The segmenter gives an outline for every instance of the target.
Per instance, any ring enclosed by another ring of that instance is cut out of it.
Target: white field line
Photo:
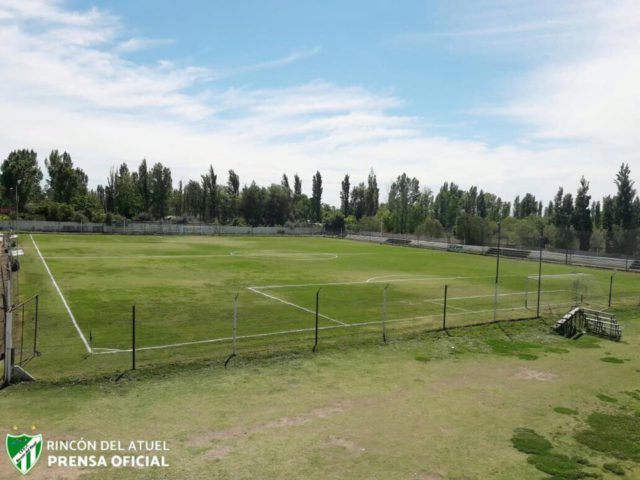
[[[70,318],[82,341],[88,353],[93,353],[92,349],[80,328],[68,304],[49,267],[41,253],[32,235],[30,235],[31,240],[47,272],[56,290],[60,297],[64,306],[67,311]]]
[[[424,300],[425,303],[428,303],[440,306],[444,308],[444,304],[443,302],[439,302],[435,300]],[[447,308],[451,308],[456,309],[461,311],[470,312],[470,310],[461,307],[457,307],[452,305],[447,305]]]
[[[302,287],[313,287],[350,285],[365,284],[381,284],[405,282],[409,282],[419,280],[426,280],[430,281],[435,280],[441,281],[446,280],[479,279],[484,278],[495,278],[495,275],[471,276],[439,277],[430,277],[418,275],[411,277],[404,276],[400,278],[377,281],[376,279],[383,278],[387,278],[387,276],[381,277],[372,277],[366,280],[362,281],[334,282],[316,283],[294,284],[259,285],[252,286],[247,288],[258,290],[267,289]],[[517,274],[511,274],[507,275],[503,275],[500,277],[517,277],[522,276]]]
[[[270,299],[274,300],[301,310],[315,315],[315,311],[288,301],[282,299],[278,297],[273,296],[255,289],[251,287],[246,288],[256,294],[262,295]],[[340,325],[347,325],[347,324],[338,320],[332,318],[324,314],[318,313],[319,317],[321,317]]]
[[[452,297],[448,296],[447,299],[448,301],[453,300],[477,299],[482,298],[494,298],[495,294],[487,294],[483,295],[465,296],[460,296]],[[498,294],[497,297],[512,296],[518,296],[527,295],[527,292],[514,292],[510,293],[506,293]],[[567,292],[570,290],[562,289],[556,290],[544,290],[540,293],[552,293]],[[445,298],[431,298],[429,299],[425,299],[424,302],[443,302]],[[530,292],[529,294],[535,299],[535,292]]]
[[[279,253],[251,253],[232,252],[220,254],[187,254],[167,255],[160,254],[156,255],[152,254],[130,255],[96,255],[54,256],[45,257],[50,260],[89,260],[112,259],[170,259],[174,258],[178,259],[191,258],[197,259],[200,258],[215,258],[220,257],[225,258],[234,257],[257,258],[265,257],[268,258],[286,258],[302,260],[310,258],[318,258],[335,259],[344,256],[367,255],[364,253],[342,253],[342,254],[315,252],[307,253],[299,252],[289,253],[285,252]]]
[[[541,278],[554,278],[571,277],[592,276],[592,274],[582,273],[566,273],[564,274],[550,274],[542,275]],[[526,278],[534,279],[537,279],[539,275],[530,275]]]

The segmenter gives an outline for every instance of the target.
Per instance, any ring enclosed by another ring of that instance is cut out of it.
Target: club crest
[[[25,475],[36,465],[42,453],[43,439],[41,434],[35,435],[14,435],[8,434],[6,437],[6,449],[11,462],[21,474]]]

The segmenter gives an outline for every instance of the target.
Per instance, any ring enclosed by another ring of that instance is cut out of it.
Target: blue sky
[[[508,198],[531,191],[547,202],[560,184],[573,191],[581,175],[588,177],[595,197],[611,191],[613,175],[623,160],[637,173],[640,117],[640,4],[635,1],[604,2],[426,1],[266,1],[254,2],[154,1],[0,0],[0,109],[0,153],[23,147],[35,148],[43,158],[52,148],[67,149],[90,177],[92,185],[104,182],[109,168],[124,161],[135,166],[142,157],[171,166],[175,181],[196,178],[211,163],[223,178],[230,167],[239,172],[242,182],[276,183],[284,172],[301,174],[306,190],[316,169],[324,173],[326,202],[337,204],[340,179],[348,172],[355,181],[364,180],[370,167],[377,172],[384,194],[394,177],[405,171],[434,190],[445,180],[457,181],[464,189],[474,184]]]

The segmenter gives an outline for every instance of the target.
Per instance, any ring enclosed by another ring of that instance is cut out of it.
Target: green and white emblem
[[[36,464],[41,456],[43,444],[43,439],[41,434],[31,436],[26,434],[20,435],[14,435],[8,434],[6,438],[6,449],[12,464],[24,475],[28,473]]]

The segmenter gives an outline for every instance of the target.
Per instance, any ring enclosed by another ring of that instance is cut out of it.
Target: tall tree
[[[283,175],[281,181],[281,186],[288,192],[290,197],[291,190],[289,182],[288,177],[285,172]]]
[[[513,217],[518,218],[520,218],[521,209],[520,204],[520,197],[519,195],[515,197],[513,205]]]
[[[341,190],[340,195],[341,205],[341,209],[345,217],[349,215],[350,205],[349,201],[350,189],[350,179],[347,173],[341,183]]]
[[[191,179],[184,188],[184,202],[185,214],[190,217],[199,218],[201,217],[203,209],[203,199],[204,197],[200,183]]]
[[[515,216],[518,218],[525,218],[529,216],[538,214],[539,206],[537,202],[535,197],[530,193],[526,193],[520,202],[519,207],[519,212]]]
[[[137,176],[135,178],[136,186],[138,190],[140,196],[141,202],[141,206],[144,212],[149,212],[151,203],[150,182],[148,168],[146,159],[143,159],[138,168]]]
[[[263,189],[256,185],[255,180],[249,187],[245,186],[242,191],[240,203],[240,211],[246,222],[252,226],[257,226],[263,223],[264,221],[265,193]]]
[[[397,177],[395,182],[391,184],[387,205],[391,213],[391,221],[393,230],[400,233],[409,233],[409,222],[410,212],[419,200],[420,196],[419,181],[415,178],[410,178],[404,173]]]
[[[593,201],[592,204],[591,213],[592,211],[592,218],[593,226],[598,229],[602,228],[602,221],[601,202],[599,201]]]
[[[367,181],[367,185],[365,197],[365,215],[369,216],[373,216],[377,213],[379,205],[379,189],[377,183],[377,179],[373,169],[371,169],[368,176]]]
[[[278,225],[284,225],[287,221],[289,217],[290,201],[290,190],[281,185],[272,184],[267,190],[266,193],[264,213],[264,219],[267,224],[271,226]]]
[[[297,196],[301,196],[302,194],[302,182],[300,178],[297,173],[294,176],[294,195]]]
[[[211,164],[206,174],[201,176],[201,180],[203,193],[203,205],[204,209],[203,216],[204,221],[210,222],[216,220],[219,212],[217,208],[218,204],[217,177]]]
[[[321,206],[321,202],[323,190],[322,183],[322,177],[319,171],[317,171],[312,180],[312,203],[314,215],[314,220],[318,222],[321,221],[321,213],[322,215]]]
[[[476,207],[477,214],[482,218],[486,218],[487,216],[487,205],[486,198],[485,194],[482,189],[481,189],[478,195]]]
[[[87,195],[87,188],[88,178],[84,171],[79,168],[75,168],[70,155],[65,151],[61,156],[57,150],[53,150],[45,161],[45,165],[48,171],[49,178],[47,182],[49,189],[49,195],[53,201],[61,203],[71,203],[76,196]]]
[[[238,174],[236,174],[234,170],[229,170],[228,173],[228,180],[227,185],[230,193],[236,196],[239,194],[239,188],[240,182]]]
[[[360,220],[366,213],[366,188],[364,182],[362,182],[358,185],[353,187],[351,194],[350,204],[349,208],[350,212],[354,215],[357,220]]]
[[[107,181],[105,192],[107,211],[119,214],[127,218],[132,218],[137,212],[140,206],[140,202],[139,197],[135,183],[126,163],[122,163],[118,169],[111,168]]]
[[[169,168],[164,166],[160,163],[156,163],[152,168],[150,174],[150,179],[151,211],[155,218],[163,218],[167,215],[170,197],[173,190],[171,172]]]
[[[630,178],[630,169],[628,165],[623,163],[619,171],[616,176],[615,183],[618,190],[614,200],[614,222],[624,230],[630,229],[634,227],[634,221],[633,202],[636,192],[633,187],[634,183]]]
[[[593,225],[590,207],[591,196],[588,194],[589,190],[589,184],[583,176],[580,181],[580,185],[577,192],[574,205],[572,223],[579,241],[579,249],[585,251],[589,250],[591,236],[593,231]]]
[[[468,191],[463,193],[463,207],[465,212],[470,215],[475,216],[477,211],[477,204],[478,190],[476,186],[471,186]]]
[[[11,204],[15,204],[16,190],[18,198],[18,207],[20,211],[24,211],[25,205],[30,202],[38,198],[41,194],[40,182],[42,181],[43,175],[37,161],[37,154],[32,150],[23,149],[11,152],[3,162],[1,167],[0,180],[5,195]]]

